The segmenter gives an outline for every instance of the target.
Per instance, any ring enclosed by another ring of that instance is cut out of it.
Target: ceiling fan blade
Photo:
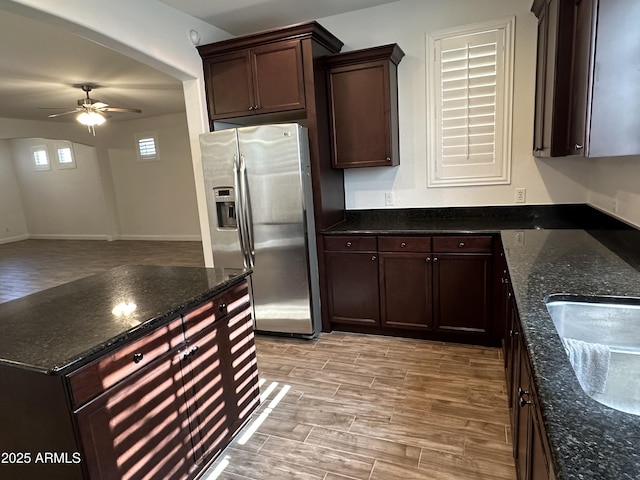
[[[101,111],[109,112],[124,113],[128,112],[133,113],[142,113],[141,109],[134,108],[130,108],[114,107],[106,106],[108,107],[100,108]]]
[[[48,115],[48,118],[53,118],[70,114],[78,113],[82,111],[82,109],[75,109],[73,110],[55,114],[52,114]]]

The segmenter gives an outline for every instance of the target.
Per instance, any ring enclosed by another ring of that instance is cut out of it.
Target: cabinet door
[[[491,268],[492,255],[488,254],[454,254],[438,253],[433,256],[434,288],[434,318],[435,330],[441,332],[453,332],[477,334],[488,334],[490,330]]]
[[[275,43],[251,49],[251,59],[253,72],[255,100],[254,109],[256,113],[266,113],[301,109],[305,108],[304,79],[302,64],[302,54],[300,41],[295,40]]]
[[[215,119],[245,116],[253,113],[253,107],[256,103],[254,96],[250,56],[247,50],[212,57],[204,60],[204,66],[209,112],[210,119]]]
[[[539,19],[538,30],[538,47],[536,69],[536,88],[534,132],[534,155],[543,157],[567,155],[567,146],[569,114],[573,25],[573,2],[569,0],[542,0],[540,10],[536,13]]]
[[[514,402],[513,412],[515,417],[514,446],[516,469],[519,480],[529,480],[528,469],[529,454],[531,431],[531,409],[527,398],[531,388],[530,383],[530,378],[527,357],[522,342],[518,337],[517,348],[518,355],[516,366],[517,370],[513,392]]]
[[[357,65],[332,68],[329,72],[329,91],[331,108],[332,154],[332,165],[336,168],[342,168],[393,165],[391,139],[389,68],[385,62],[371,62]]]
[[[77,411],[75,415],[85,454],[84,461],[91,479],[154,479],[161,480],[186,478],[196,465],[189,427],[189,419],[184,408],[185,395],[179,357],[172,353],[150,364],[138,373],[100,396]]]
[[[550,476],[550,471],[548,459],[544,447],[543,430],[533,405],[532,408],[530,427],[532,431],[530,440],[531,444],[529,451],[530,456],[529,467],[529,480],[549,480]]]
[[[379,325],[380,321],[379,291],[378,278],[378,259],[376,252],[342,252],[326,251],[325,256],[327,275],[327,285],[330,322],[374,325]]]
[[[588,106],[591,101],[590,89],[591,81],[592,42],[593,0],[578,0],[575,4],[575,15],[572,68],[571,87],[571,105],[569,121],[569,132],[568,149],[570,154],[586,155],[588,122]]]
[[[220,451],[226,440],[230,437],[231,416],[232,394],[229,388],[226,388],[223,376],[224,371],[223,362],[227,361],[222,352],[228,350],[225,337],[225,331],[220,328],[222,321],[214,324],[193,338],[181,356],[182,369],[186,393],[185,399],[192,429],[197,463],[202,464]]]
[[[245,310],[229,318],[225,323],[225,343],[229,348],[224,354],[223,370],[230,393],[230,406],[235,413],[230,428],[232,435],[245,423],[254,409],[258,406],[260,394],[258,384],[258,375],[255,344],[254,343],[254,331],[250,305]]]
[[[380,253],[380,288],[381,322],[383,326],[430,330],[432,326],[432,275],[431,258],[428,253]]]

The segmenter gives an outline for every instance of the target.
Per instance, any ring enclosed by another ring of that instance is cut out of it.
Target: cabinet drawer
[[[377,244],[376,237],[370,236],[324,236],[324,242],[325,250],[334,251],[366,251],[377,252]]]
[[[440,253],[444,252],[459,253],[491,253],[492,249],[492,236],[447,236],[445,237],[433,237],[433,251]]]
[[[386,237],[378,237],[378,247],[379,251],[396,252],[425,252],[427,253],[431,251],[431,237],[399,236],[392,236]]]
[[[68,379],[72,396],[74,408],[77,408],[109,388],[138,371],[148,364],[184,341],[181,318],[177,318],[166,325],[158,328],[141,338],[125,345],[69,375]]]
[[[218,295],[207,301],[197,308],[190,312],[184,315],[184,322],[185,336],[188,341],[189,339],[221,318],[240,310],[243,307],[249,304],[249,293],[247,280]]]

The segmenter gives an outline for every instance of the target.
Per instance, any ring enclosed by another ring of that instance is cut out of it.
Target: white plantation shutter
[[[512,52],[510,23],[496,25],[484,25],[459,29],[428,36],[429,68],[429,117],[430,131],[429,186],[476,185],[510,183],[511,68],[514,62],[508,60]]]

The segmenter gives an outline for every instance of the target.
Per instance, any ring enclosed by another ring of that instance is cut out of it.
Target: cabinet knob
[[[433,260],[435,262],[439,261],[438,260],[438,257],[434,257]]]
[[[426,257],[425,261],[429,263],[430,261],[431,263],[431,257]]]
[[[133,358],[134,363],[140,363],[143,359],[143,354],[138,352],[139,353],[134,353]]]
[[[534,152],[538,152],[542,151],[542,148],[538,147],[537,146],[534,150]]]
[[[389,158],[388,156],[386,159],[386,162],[390,162],[391,160],[390,156]]]
[[[465,244],[464,242],[460,242],[458,246],[460,248],[464,248]]]
[[[574,147],[576,149],[574,150],[579,150],[583,148],[583,145],[579,144],[576,143]]]
[[[220,312],[224,312],[226,310],[227,306],[227,304],[226,303],[222,303],[220,304],[219,305],[219,310]]]
[[[406,242],[401,242],[400,247],[402,248],[406,247]]]
[[[250,111],[253,111],[255,107],[253,106],[252,106],[248,107],[249,112]]]
[[[348,241],[347,240],[346,245],[347,247],[351,247],[352,246],[352,242]]]
[[[375,261],[377,258],[374,254],[371,258],[372,261]]]
[[[518,389],[518,395],[521,399],[522,398],[526,395],[528,395],[531,393],[528,391],[526,391],[520,387]]]

